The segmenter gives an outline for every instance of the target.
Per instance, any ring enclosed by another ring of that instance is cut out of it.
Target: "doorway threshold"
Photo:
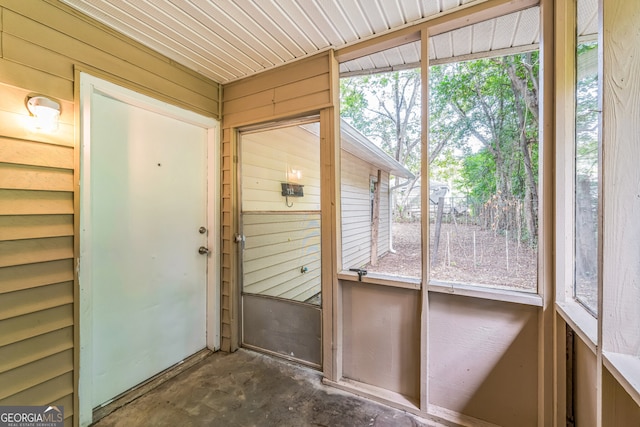
[[[110,401],[100,406],[93,409],[93,423],[94,423],[122,407],[130,403],[167,381],[193,366],[212,354],[212,350],[205,348],[166,369],[143,382],[126,391],[115,397]]]

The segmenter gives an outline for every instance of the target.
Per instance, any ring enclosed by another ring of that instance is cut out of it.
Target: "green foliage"
[[[420,120],[421,102],[420,75],[419,70],[405,70],[396,72],[341,79],[341,116],[362,133],[379,145],[392,157],[404,164],[416,174],[420,169]]]
[[[578,77],[576,87],[576,168],[579,175],[595,180],[597,175],[598,153],[598,126],[599,122],[598,105],[598,75],[596,66],[597,62],[597,42],[579,44],[577,48],[577,55]]]
[[[489,200],[492,195],[496,193],[495,166],[494,158],[486,148],[475,153],[465,156],[462,160],[462,167],[458,178],[456,184],[463,188],[473,204],[483,204]]]
[[[524,154],[520,138],[522,133],[528,144],[527,148],[533,169],[533,175],[537,180],[538,127],[534,115],[521,105],[524,116],[524,126],[516,113],[517,101],[508,68],[512,65],[515,77],[525,82],[527,91],[534,91],[536,82],[528,77],[538,73],[537,53],[529,56],[519,55],[506,58],[493,58],[431,67],[430,100],[436,100],[431,105],[431,118],[435,109],[449,106],[449,122],[454,122],[459,130],[457,138],[466,137],[459,151],[463,167],[457,183],[479,201],[486,202],[493,193],[499,191],[506,197],[515,196],[520,199],[524,198],[526,187],[525,170],[523,166]]]
[[[452,192],[458,194],[462,192],[479,204],[490,203],[506,206],[524,206],[528,234],[534,242],[537,226],[538,143],[538,52],[531,52],[499,58],[491,58],[433,66],[429,70],[429,122],[428,158],[432,179],[455,184]],[[419,69],[345,79],[341,81],[341,115],[398,161],[404,164],[416,175],[420,172],[421,93]],[[510,227],[507,219],[495,218],[495,223]]]
[[[368,107],[368,103],[365,94],[362,90],[364,86],[366,78],[355,78],[351,79],[340,79],[340,91],[341,95],[340,100],[341,116],[344,118],[349,118],[351,123],[356,129],[360,129],[361,133],[366,127],[366,122],[364,118],[364,113]]]

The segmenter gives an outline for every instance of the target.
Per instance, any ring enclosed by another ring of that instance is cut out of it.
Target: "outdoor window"
[[[538,92],[539,52],[532,46],[529,50],[507,56],[490,56],[461,62],[449,57],[429,67],[427,153],[421,152],[421,121],[422,107],[421,70],[417,68],[341,79],[341,118],[400,165],[395,171],[381,167],[359,171],[354,163],[358,153],[346,145],[343,131],[341,179],[343,269],[360,268],[401,279],[405,277],[427,279],[432,284],[462,284],[536,293],[538,288],[539,113]],[[369,188],[369,176],[375,176],[379,173],[380,198],[372,196],[372,223],[357,220],[354,211],[359,196],[353,183],[360,179],[362,188]],[[376,229],[376,209],[390,219],[388,229],[382,220],[378,223],[378,251],[371,250],[371,233],[356,242],[356,222],[361,234]],[[450,48],[451,34],[434,35],[429,41],[434,50]],[[422,231],[425,221],[429,221],[428,246],[422,248]],[[420,177],[426,162],[430,174],[427,180]],[[536,33],[519,35],[535,40]],[[430,272],[428,278],[421,278],[423,269]],[[429,261],[428,269],[421,264]]]
[[[598,241],[598,181],[599,157],[598,153],[599,139],[598,82],[598,43],[594,36],[582,37],[578,34],[576,54],[575,164],[575,263],[574,292],[575,299],[583,305],[593,314],[597,314]]]
[[[431,281],[463,283],[536,292],[537,288],[538,178],[538,51],[514,55],[445,64],[430,67],[429,98],[430,238]]]
[[[341,79],[341,195],[342,217],[342,270],[365,269],[369,275],[382,274],[402,280],[408,278],[420,278],[422,269],[421,232],[421,209],[419,188],[421,155],[420,150],[420,69]]]

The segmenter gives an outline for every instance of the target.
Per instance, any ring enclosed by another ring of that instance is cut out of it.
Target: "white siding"
[[[377,168],[370,164],[348,153],[343,150],[341,165],[342,243],[343,265],[344,269],[361,267],[370,261],[371,249],[371,214],[370,181],[371,176],[377,176]],[[378,252],[380,256],[389,250],[389,230],[388,173],[383,172],[381,181],[380,194],[380,219],[378,245]]]
[[[245,236],[245,246],[243,258],[243,292],[291,299],[297,301],[304,301],[321,291],[320,213],[267,213],[253,214],[245,213],[243,217],[243,232]]]
[[[243,134],[241,141],[243,233],[245,237],[243,257],[243,292],[285,298],[303,302],[321,291],[320,196],[319,137],[297,126]],[[290,182],[303,185],[304,197],[289,197],[288,202],[281,192],[281,182]],[[300,177],[287,177],[287,172],[293,169],[300,171]]]
[[[320,177],[319,154],[319,137],[299,127],[288,127],[247,134],[243,134],[241,139],[242,187],[242,212],[259,211],[320,211]],[[281,182],[291,182],[303,185],[304,196],[297,198],[289,197],[289,204],[293,203],[292,207],[287,206],[285,197],[281,195]],[[287,179],[287,172],[290,168],[301,171],[301,178],[292,180]]]
[[[379,221],[380,221],[378,233],[378,252],[379,256],[383,255],[389,251],[390,229],[390,210],[389,199],[390,195],[389,190],[389,174],[383,171],[381,174],[379,213]]]

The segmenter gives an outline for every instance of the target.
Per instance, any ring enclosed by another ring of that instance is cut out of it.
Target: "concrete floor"
[[[142,426],[292,426],[375,426],[379,427],[428,426],[439,426],[421,418],[321,384],[321,373],[248,350],[240,350],[231,354],[219,352],[211,355],[195,365],[97,422],[95,427],[125,426],[129,427]]]

